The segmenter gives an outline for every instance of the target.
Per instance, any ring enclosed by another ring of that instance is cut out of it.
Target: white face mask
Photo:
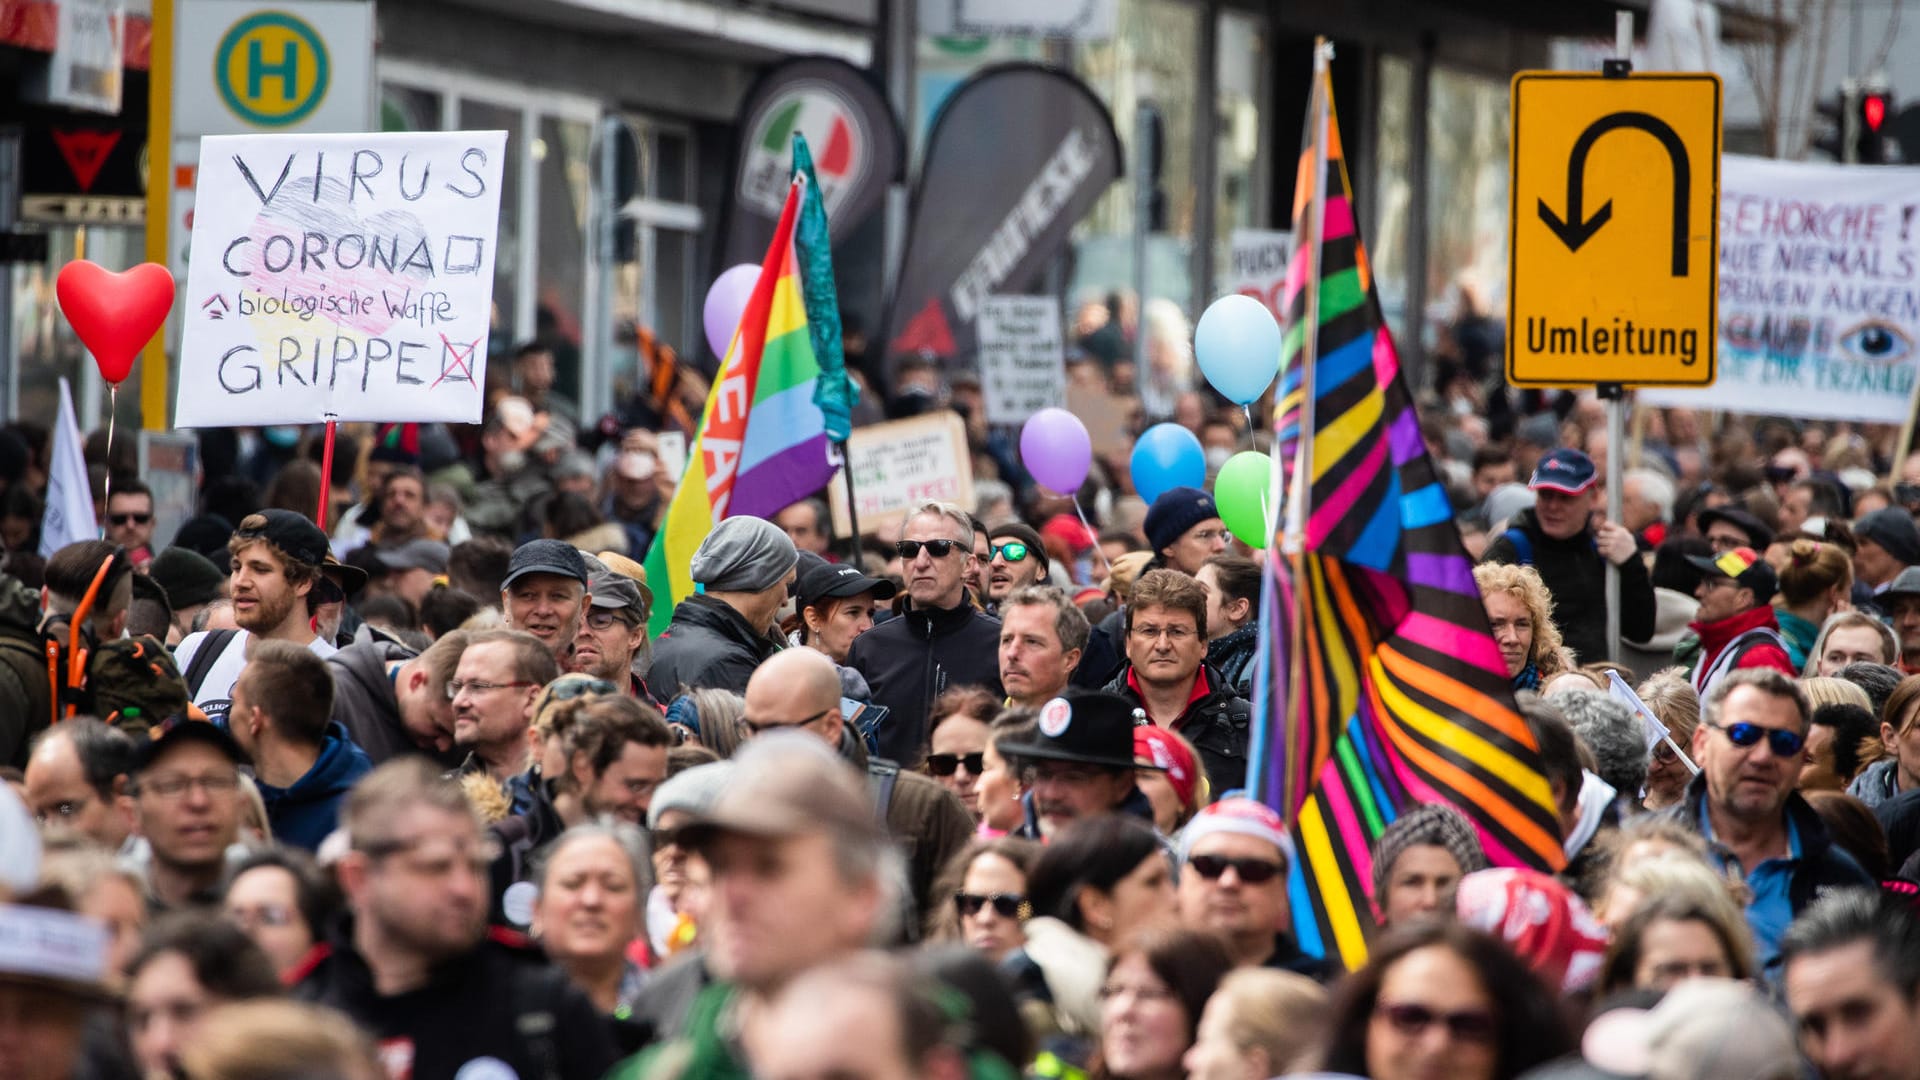
[[[1233,454],[1233,449],[1215,446],[1206,450],[1205,455],[1206,465],[1208,473],[1217,473],[1231,458]]]
[[[526,465],[527,457],[525,452],[517,449],[508,451],[500,455],[499,464],[502,472],[509,473],[517,471]]]

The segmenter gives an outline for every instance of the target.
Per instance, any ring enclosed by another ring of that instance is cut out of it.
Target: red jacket
[[[1744,612],[1710,623],[1693,622],[1690,627],[1699,637],[1702,647],[1695,671],[1694,681],[1698,689],[1706,672],[1710,671],[1730,643],[1748,631],[1764,628],[1778,633],[1779,629],[1773,606],[1762,604]],[[1785,649],[1771,640],[1763,639],[1757,642],[1749,642],[1730,670],[1758,668],[1773,668],[1791,677],[1798,676]]]

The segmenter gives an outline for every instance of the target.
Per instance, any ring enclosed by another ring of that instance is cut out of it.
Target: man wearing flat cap
[[[500,591],[507,627],[528,632],[541,641],[564,670],[591,600],[588,568],[581,552],[565,541],[538,538],[515,549]]]
[[[584,556],[589,572],[591,602],[576,639],[568,670],[591,675],[621,687],[630,695],[649,701],[653,700],[644,683],[633,672],[633,662],[646,645],[651,598],[640,583],[618,573],[597,557]]]
[[[744,515],[726,518],[710,532],[690,560],[691,579],[702,589],[676,605],[670,624],[655,644],[648,682],[657,694],[671,699],[684,689],[717,688],[743,694],[754,669],[782,646],[772,632],[777,612],[787,598],[788,586],[795,580],[798,552],[787,533],[767,520]]]

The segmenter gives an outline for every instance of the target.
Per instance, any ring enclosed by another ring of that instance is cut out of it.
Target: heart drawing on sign
[[[126,379],[138,354],[162,327],[175,298],[174,278],[166,267],[157,263],[143,263],[123,272],[112,272],[88,260],[76,260],[65,265],[56,278],[56,294],[61,310],[84,345],[92,353],[104,379],[115,386]]]

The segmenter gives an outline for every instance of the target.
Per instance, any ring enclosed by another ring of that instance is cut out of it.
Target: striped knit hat
[[[1384,830],[1375,845],[1373,860],[1373,895],[1377,903],[1382,901],[1392,866],[1408,848],[1416,846],[1435,846],[1447,850],[1459,865],[1462,877],[1486,867],[1486,858],[1473,825],[1460,812],[1445,804],[1422,804],[1400,816]]]

